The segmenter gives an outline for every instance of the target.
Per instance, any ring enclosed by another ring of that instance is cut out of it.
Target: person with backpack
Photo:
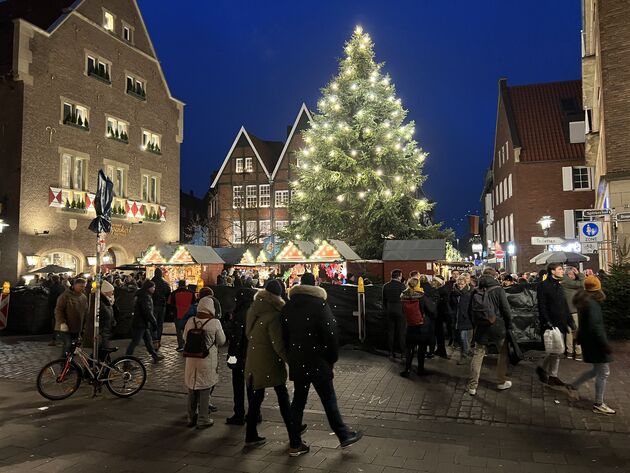
[[[417,375],[422,376],[429,373],[424,369],[424,364],[427,347],[433,336],[434,329],[433,324],[437,316],[436,312],[436,308],[432,300],[427,296],[425,296],[419,285],[419,278],[413,277],[407,281],[407,287],[401,295],[401,302],[407,325],[406,336],[406,350],[405,369],[399,375],[406,378],[410,375],[413,360],[416,350],[418,362]]]
[[[285,303],[281,297],[283,290],[282,284],[276,280],[270,280],[264,289],[257,293],[247,313],[245,330],[248,343],[245,370],[246,384],[253,392],[252,401],[248,406],[245,446],[258,446],[266,442],[265,438],[258,435],[257,423],[266,388],[271,388],[275,390],[281,415],[289,436],[289,454],[292,458],[309,452],[309,447],[302,442],[299,429],[292,420],[289,394],[286,386],[287,374],[285,363],[287,359],[282,333],[280,312]]]
[[[537,289],[538,303],[538,310],[541,329],[544,337],[546,331],[557,328],[564,336],[571,330],[575,330],[576,326],[566,299],[563,286],[559,283],[564,279],[564,266],[560,263],[550,263],[547,267],[546,279],[539,284]],[[548,352],[541,365],[536,368],[536,372],[541,382],[553,386],[565,386],[558,376],[560,360],[560,354]]]
[[[471,374],[468,384],[468,393],[472,396],[476,396],[483,360],[490,346],[496,346],[499,352],[499,357],[497,367],[497,390],[505,390],[512,387],[512,382],[506,379],[509,360],[508,353],[507,331],[512,328],[511,311],[505,291],[496,278],[497,272],[491,268],[485,268],[479,281],[479,286],[472,293],[469,308],[469,314],[475,329],[474,339],[476,343],[471,362]]]
[[[585,289],[578,290],[573,300],[578,312],[579,321],[578,342],[582,344],[583,356],[585,362],[592,364],[592,369],[584,373],[572,383],[570,389],[575,397],[579,397],[576,392],[582,384],[590,379],[595,378],[595,385],[596,399],[592,409],[597,414],[613,415],[617,412],[604,403],[605,388],[610,371],[609,365],[612,360],[612,350],[608,342],[604,325],[601,303],[606,299],[605,295],[601,289],[601,281],[595,276],[591,275],[585,278],[584,283]]]
[[[208,415],[211,388],[219,381],[218,368],[218,346],[225,345],[226,339],[220,321],[215,318],[215,306],[212,297],[206,296],[200,300],[197,306],[197,314],[186,322],[183,335],[184,341],[185,372],[184,374],[185,384],[188,389],[188,427],[195,427],[200,430],[211,426],[215,423]]]

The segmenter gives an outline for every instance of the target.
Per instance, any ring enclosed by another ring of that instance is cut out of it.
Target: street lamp
[[[0,233],[2,233],[4,228],[9,226],[9,224],[5,223],[3,219],[0,219]]]
[[[551,226],[555,221],[555,219],[554,219],[549,216],[544,216],[539,220],[537,222],[541,227],[543,231],[544,236],[548,236],[549,230]]]

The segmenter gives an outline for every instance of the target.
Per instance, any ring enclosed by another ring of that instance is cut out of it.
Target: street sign
[[[596,242],[583,242],[585,243],[581,243],[581,253],[584,254],[591,254],[598,250],[598,243]]]
[[[549,245],[561,245],[565,243],[565,239],[558,237],[531,237],[531,244],[534,245],[540,245],[544,246]]]
[[[611,209],[584,209],[582,212],[584,217],[590,218],[603,217],[611,214]]]
[[[588,242],[599,242],[603,241],[603,232],[600,226],[601,224],[597,222],[579,222],[579,240],[581,243]]]
[[[626,221],[630,221],[630,212],[619,212],[621,213],[617,213],[616,216],[617,221],[626,222]]]
[[[495,258],[498,260],[503,258],[505,254],[503,250],[496,250],[495,253]]]

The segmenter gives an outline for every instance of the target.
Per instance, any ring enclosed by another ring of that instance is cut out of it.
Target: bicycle
[[[142,389],[146,381],[146,369],[141,360],[136,357],[126,355],[111,361],[111,354],[118,350],[117,348],[101,348],[100,353],[104,356],[104,360],[98,360],[93,358],[81,348],[81,338],[74,341],[66,357],[49,362],[40,371],[37,377],[37,390],[44,397],[50,400],[62,400],[68,398],[77,391],[83,379],[87,379],[93,387],[93,398],[100,391],[104,383],[110,392],[116,396],[126,398],[133,396]]]

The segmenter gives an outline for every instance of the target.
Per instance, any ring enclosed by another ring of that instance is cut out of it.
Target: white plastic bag
[[[545,352],[549,354],[563,354],[565,350],[565,347],[563,339],[563,335],[557,326],[552,329],[548,330],[544,332],[543,336],[545,348]]]

